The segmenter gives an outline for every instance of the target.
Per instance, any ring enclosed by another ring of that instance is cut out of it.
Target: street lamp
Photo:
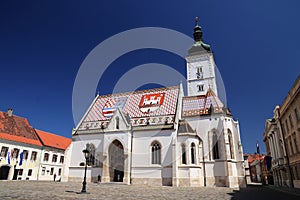
[[[87,166],[87,162],[89,155],[89,150],[87,149],[85,149],[81,152],[83,152],[85,159],[85,167],[84,180],[83,180],[81,193],[86,193],[86,178]]]

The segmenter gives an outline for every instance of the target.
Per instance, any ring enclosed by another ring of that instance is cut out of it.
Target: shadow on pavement
[[[78,192],[79,191],[75,191],[67,190],[64,192],[77,194]]]
[[[239,190],[234,190],[234,191],[230,193],[226,193],[232,196],[231,199],[234,200],[241,200],[239,199],[246,200],[264,200],[268,199],[277,200],[281,200],[285,199],[292,200],[298,200],[300,199],[298,195],[291,193],[286,192],[273,189],[267,186],[259,185],[248,185],[247,188],[242,188]]]

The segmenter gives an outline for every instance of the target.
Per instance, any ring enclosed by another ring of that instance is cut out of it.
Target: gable
[[[126,117],[125,117],[120,109],[121,108],[117,108],[113,115],[113,116],[110,120],[107,126],[107,131],[119,131],[130,130],[130,127],[127,121]]]

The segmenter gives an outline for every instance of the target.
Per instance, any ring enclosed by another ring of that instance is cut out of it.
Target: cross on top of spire
[[[196,26],[198,26],[198,16],[195,17]]]

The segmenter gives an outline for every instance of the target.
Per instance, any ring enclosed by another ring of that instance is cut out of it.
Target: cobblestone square
[[[170,199],[179,199],[183,200],[194,199],[210,199],[214,200],[241,199],[264,199],[271,198],[272,200],[279,199],[285,199],[294,200],[299,199],[299,194],[297,195],[288,192],[284,192],[264,186],[250,186],[245,189],[238,190],[222,187],[211,188],[205,187],[161,187],[138,185],[127,185],[114,183],[112,184],[103,184],[87,183],[87,194],[79,194],[82,186],[81,183],[69,182],[18,181],[0,181],[0,199],[3,200],[11,199],[34,200],[36,199],[41,200],[45,199],[48,200],[64,199],[68,200],[81,199],[103,199],[107,200],[118,199],[132,199],[136,200],[153,199],[165,200]]]
[[[40,199],[38,200],[45,199],[49,200],[60,199],[125,199],[219,199],[225,200],[227,199],[231,199],[231,195],[228,195],[234,190],[227,188],[206,188],[202,187],[198,188],[189,188],[161,187],[147,186],[115,184],[97,184],[91,183],[87,184],[87,192],[90,194],[78,194],[81,190],[81,183],[67,182],[54,182],[20,181],[1,181],[0,184],[1,191],[0,192],[0,200],[9,199]]]

